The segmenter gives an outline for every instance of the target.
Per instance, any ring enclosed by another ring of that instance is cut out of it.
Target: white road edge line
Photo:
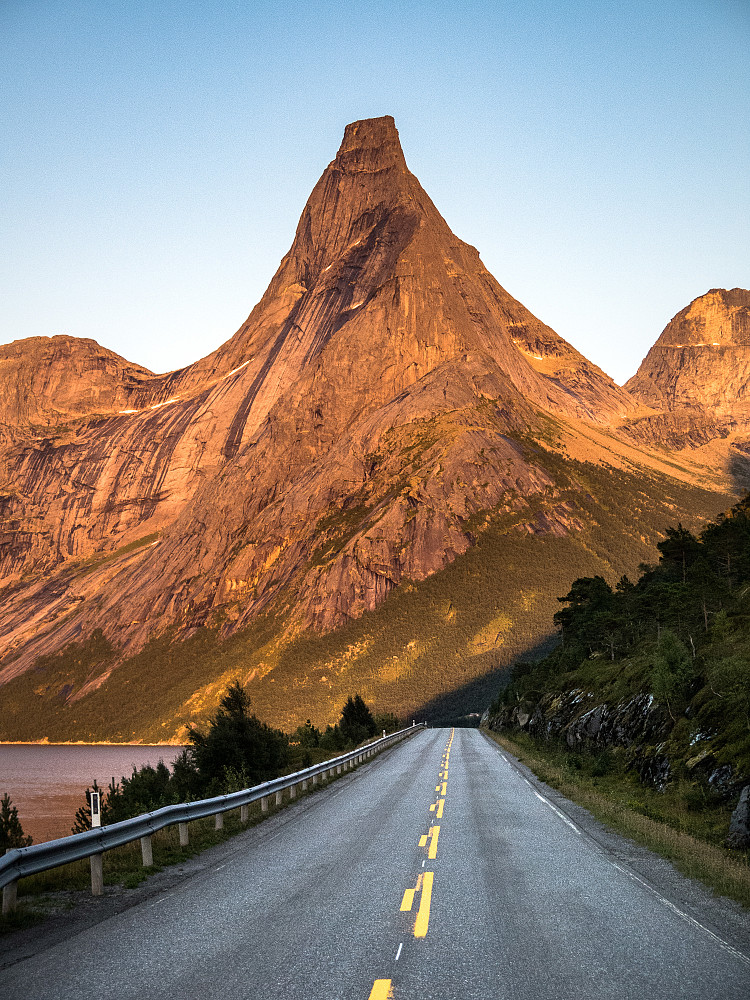
[[[551,809],[561,819],[578,835],[580,836],[581,832],[573,822],[547,799],[535,789],[533,789],[535,795]]]
[[[746,964],[750,965],[750,958],[736,949],[714,932],[682,910],[661,894],[647,882],[628,869],[624,868],[610,859],[610,863],[618,870],[641,885],[677,915],[695,928],[701,930],[711,938],[725,951]],[[534,791],[538,798],[545,802],[567,823],[580,835],[581,831],[576,828],[555,806],[541,795],[525,777],[521,775],[523,779]],[[510,763],[502,753],[497,753],[506,763]]]
[[[150,904],[148,908],[152,908],[160,904],[171,897],[175,892],[171,892],[164,895],[160,896],[160,898]]]
[[[682,910],[669,900],[663,896],[653,887],[633,872],[612,861],[613,867],[644,887],[662,903],[693,927],[702,931],[715,941],[725,951],[749,965],[750,965],[750,958],[733,947],[721,937],[694,918]]]
[[[403,945],[403,943],[400,943],[395,957],[395,961],[398,961],[400,957],[402,951]]]
[[[538,791],[532,783],[523,775],[516,771],[516,772],[540,800],[546,804],[556,815],[579,836],[581,836],[581,830],[561,811],[557,807]],[[498,751],[498,755],[506,764],[511,764],[502,753]]]

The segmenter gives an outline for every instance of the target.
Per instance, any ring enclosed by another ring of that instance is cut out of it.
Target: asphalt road
[[[533,784],[477,730],[426,730],[275,818],[232,841],[216,861],[160,894],[81,931],[0,972],[0,995],[8,1000],[106,1000],[207,1000],[211,999],[306,1000],[545,1000],[554,998],[640,1000],[749,1000],[750,957],[658,891],[576,823],[576,810]]]

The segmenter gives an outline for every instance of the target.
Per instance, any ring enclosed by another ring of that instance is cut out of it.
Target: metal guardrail
[[[240,791],[193,802],[170,805],[136,817],[59,839],[22,848],[10,849],[0,859],[0,886],[3,890],[3,914],[15,909],[18,879],[89,857],[91,858],[92,892],[97,896],[103,892],[101,861],[103,852],[140,839],[144,865],[153,864],[150,835],[168,826],[180,823],[180,842],[184,847],[188,842],[188,822],[214,815],[218,829],[223,825],[223,813],[240,807],[242,820],[247,820],[247,807],[260,799],[263,811],[267,811],[269,798],[275,794],[277,804],[281,804],[283,791],[290,790],[290,798],[295,798],[298,786],[305,792],[309,781],[314,785],[326,772],[339,773],[373,756],[392,744],[424,728],[425,723],[421,723],[382,738],[348,753],[297,772]]]

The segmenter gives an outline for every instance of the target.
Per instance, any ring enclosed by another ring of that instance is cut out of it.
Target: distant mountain
[[[674,447],[698,445],[716,437],[727,437],[730,433],[750,431],[750,290],[735,288],[730,290],[714,289],[694,300],[671,320],[625,388],[638,400],[656,412],[636,422],[647,435]]]
[[[0,700],[7,700],[0,735],[168,735],[215,703],[217,682],[236,671],[250,680],[252,696],[265,716],[283,724],[310,714],[325,722],[353,684],[389,708],[405,710],[479,680],[548,634],[553,603],[566,581],[588,568],[619,573],[646,557],[676,510],[696,524],[731,503],[733,483],[725,471],[693,461],[678,463],[643,445],[642,422],[657,418],[662,398],[621,388],[508,294],[485,269],[476,250],[455,237],[406,165],[392,117],[347,125],[341,148],[310,195],[292,245],[263,297],[235,336],[210,356],[178,372],[156,376],[85,340],[32,338],[0,349],[0,583],[2,590]],[[442,610],[425,638],[422,606],[383,619],[376,616],[429,592]],[[485,583],[479,598],[455,575],[478,558]]]

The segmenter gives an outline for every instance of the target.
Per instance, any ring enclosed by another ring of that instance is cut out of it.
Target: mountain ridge
[[[670,473],[680,482],[731,490],[731,481],[697,462],[670,463],[661,452],[659,434],[648,447],[620,432],[657,412],[616,384],[508,294],[484,267],[476,250],[455,237],[406,164],[392,117],[347,125],[340,149],[317,182],[300,218],[294,240],[262,298],[233,337],[205,358],[176,372],[156,376],[99,347],[77,348],[98,374],[89,394],[105,412],[84,413],[56,381],[56,403],[36,404],[41,428],[22,415],[8,423],[0,454],[0,585],[5,585],[0,684],[13,681],[37,662],[101,629],[116,652],[113,662],[62,696],[67,703],[84,697],[161,634],[183,640],[208,627],[223,640],[274,608],[284,608],[282,633],[290,637],[311,629],[331,630],[378,608],[397,587],[442,571],[477,542],[475,523],[491,511],[514,518],[513,530],[562,537],[584,524],[541,451],[525,442],[543,438],[554,423],[555,447],[574,450],[582,459]]]

